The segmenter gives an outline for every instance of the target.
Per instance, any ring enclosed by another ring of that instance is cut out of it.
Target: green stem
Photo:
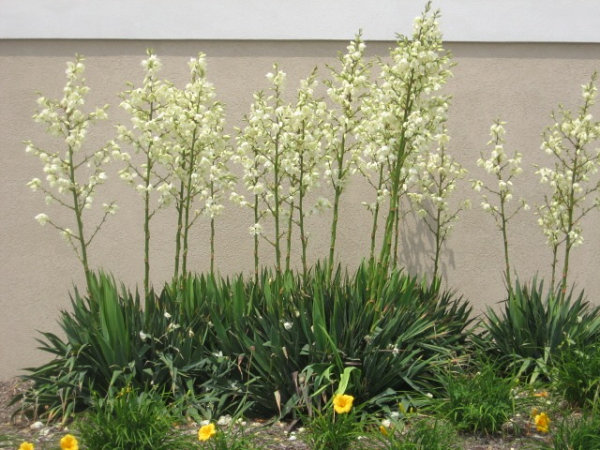
[[[378,225],[378,219],[380,208],[380,204],[378,199],[376,199],[375,209],[373,212],[373,220],[371,234],[370,255],[369,260],[374,263],[376,237]],[[377,189],[377,196],[379,196],[383,182],[383,165],[381,165],[379,171],[379,177]]]
[[[307,251],[308,237],[307,237],[304,225],[304,200],[306,189],[304,182],[304,156],[301,152],[299,162],[300,167],[299,182],[299,197],[298,204],[300,237],[302,250],[301,258],[302,260],[303,276],[306,277],[308,271],[307,258]],[[304,126],[302,131],[304,135]]]
[[[280,161],[280,152],[279,143],[280,133],[278,132],[275,139],[275,157],[273,169],[274,171],[274,210],[275,232],[275,241],[276,270],[279,275],[281,272],[281,254],[280,241],[281,237],[280,226],[280,195],[279,197],[280,181],[279,167]]]
[[[184,189],[184,185],[183,180],[180,184],[180,187],[176,206],[178,218],[177,225],[176,235],[175,240],[175,250],[174,273],[174,279],[177,279],[179,275],[180,255],[181,251],[182,229],[183,225],[183,207]]]
[[[437,281],[438,274],[439,262],[439,258],[441,251],[441,243],[442,245],[441,238],[441,210],[437,207],[436,220],[435,247],[434,267],[433,276],[433,282]]]
[[[213,216],[211,216],[210,225],[210,272],[212,276],[214,273],[215,248],[215,220]],[[212,200],[214,201],[215,191],[214,185],[214,181],[210,181],[210,195]]]
[[[329,258],[329,277],[332,274],[334,265],[336,239],[337,237],[337,229],[339,209],[340,198],[343,190],[342,185],[342,180],[344,175],[343,170],[343,162],[346,149],[346,135],[348,131],[347,125],[344,125],[344,130],[341,137],[340,146],[336,153],[337,175],[337,180],[335,180],[334,191],[333,218],[332,218],[330,247]]]
[[[558,251],[558,246],[557,244],[553,244],[552,248],[553,254],[552,264],[551,269],[552,269],[551,276],[551,285],[553,290],[557,289],[556,288],[555,281],[556,267],[558,259],[557,255]]]
[[[378,277],[374,280],[376,289],[372,289],[373,294],[377,294],[385,279],[389,268],[389,263],[393,232],[397,214],[399,213],[398,206],[401,172],[406,156],[406,148],[407,144],[405,124],[412,109],[413,104],[411,100],[414,75],[411,71],[410,79],[408,83],[404,108],[404,113],[402,121],[402,129],[396,147],[396,156],[391,176],[391,188],[389,209],[385,227],[383,242],[378,263],[379,269]]]
[[[214,275],[214,271],[215,249],[215,222],[214,218],[211,218],[210,223],[210,271],[211,275]]]
[[[578,174],[578,160],[577,153],[579,150],[579,146],[576,146],[575,156],[571,178],[570,188],[567,207],[568,209],[568,227],[566,235],[564,260],[561,287],[561,291],[563,295],[566,294],[567,286],[567,281],[569,266],[569,261],[570,251],[572,247],[571,233],[573,229],[573,214],[575,206],[575,191],[573,187],[576,181]]]
[[[259,273],[259,236],[256,231],[253,236],[254,242],[254,265],[255,283],[258,283]],[[254,219],[254,227],[258,226],[259,221],[260,217],[259,208],[259,196],[256,194],[254,194],[254,203],[253,207]],[[257,150],[253,147],[254,159],[254,174],[258,173],[259,166],[257,156]],[[258,183],[259,179],[257,175],[253,180],[254,186]]]
[[[73,198],[73,208],[76,218],[78,230],[78,238],[81,250],[81,260],[88,289],[88,292],[91,296],[92,290],[92,280],[87,257],[87,246],[84,235],[84,227],[82,217],[84,205],[80,205],[78,195],[76,191],[75,169],[73,159],[73,149],[69,144],[68,151],[68,156],[69,174],[71,185],[71,190]]]
[[[192,184],[195,160],[196,153],[195,150],[195,146],[197,139],[197,126],[193,132],[190,152],[185,191],[184,214],[184,228],[183,241],[182,264],[182,272],[184,276],[187,276],[187,260],[189,249],[188,239],[190,227],[190,213],[192,196]]]
[[[379,278],[377,287],[380,287],[380,283],[385,279],[389,268],[390,255],[392,247],[392,240],[394,233],[394,228],[396,221],[396,217],[399,212],[398,209],[400,174],[402,166],[406,157],[406,141],[403,128],[398,144],[396,152],[397,156],[392,173],[392,181],[388,214],[386,220],[383,241],[378,264],[380,269]],[[409,112],[405,111],[405,115]]]
[[[253,237],[254,239],[254,264],[255,282],[258,283],[259,273],[259,252],[258,254],[259,246],[259,235],[255,232]],[[254,223],[256,227],[258,225],[259,215],[259,209],[258,211],[259,204],[259,200],[258,195],[254,195],[254,204],[253,208],[254,216]]]
[[[146,300],[149,295],[149,275],[150,269],[149,254],[150,232],[149,224],[150,222],[150,205],[149,207],[150,197],[149,188],[152,164],[152,160],[150,157],[150,152],[148,148],[146,160],[146,166],[147,164],[145,179],[144,208],[144,282],[144,293]]]
[[[512,285],[510,273],[510,264],[508,247],[507,228],[507,222],[505,210],[505,194],[501,193],[500,197],[501,215],[501,227],[503,242],[504,253],[505,263],[505,269],[506,281],[508,286],[509,294],[512,294]]]
[[[287,228],[286,252],[285,267],[286,272],[290,271],[291,255],[291,244],[292,240],[293,222],[294,205],[294,201],[291,201],[289,209],[289,214]]]
[[[398,255],[399,228],[400,216],[399,212],[397,212],[396,215],[395,219],[394,238],[393,255],[393,259],[392,261],[393,267],[397,267]],[[400,205],[400,198],[398,201],[398,205]]]

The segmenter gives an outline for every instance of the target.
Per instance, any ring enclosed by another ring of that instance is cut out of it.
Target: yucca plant
[[[211,331],[220,350],[241,362],[245,381],[254,380],[248,387],[256,407],[264,413],[285,415],[308,398],[313,398],[314,390],[308,391],[317,379],[335,384],[348,366],[358,368],[352,388],[362,402],[394,390],[405,389],[419,389],[428,382],[425,376],[435,364],[443,364],[454,351],[458,352],[466,340],[466,330],[471,321],[469,304],[449,293],[439,293],[439,287],[422,286],[414,278],[394,271],[379,297],[373,298],[369,291],[370,267],[365,264],[352,277],[338,269],[330,278],[326,265],[317,264],[304,278],[286,272],[280,275],[265,270],[255,284],[251,281],[243,285],[239,279],[231,285],[220,285],[223,292],[217,296],[227,301],[210,302]],[[199,280],[196,284],[200,289],[203,285]]]
[[[23,399],[23,408],[32,410],[34,415],[41,411],[49,419],[62,417],[64,421],[75,411],[89,406],[91,399],[91,391],[107,392],[116,371],[127,372],[143,371],[147,346],[141,345],[136,347],[132,344],[136,338],[137,330],[143,330],[143,317],[139,297],[133,296],[122,286],[120,291],[113,278],[101,273],[97,276],[90,274],[90,295],[83,298],[76,288],[71,300],[72,311],[62,311],[59,324],[65,336],[64,339],[53,333],[46,332],[42,333],[43,338],[37,340],[41,345],[39,349],[54,356],[53,360],[38,367],[25,369],[28,373],[22,378],[34,382],[32,388],[15,398],[13,402]]]
[[[133,388],[142,390],[151,385],[158,387],[169,394],[171,399],[207,392],[218,397],[221,393],[233,399],[243,398],[243,387],[230,384],[230,379],[240,379],[232,375],[235,363],[205,345],[208,326],[207,313],[199,314],[182,300],[186,296],[174,295],[172,287],[164,289],[160,296],[149,295],[142,306],[138,293],[133,295],[123,286],[119,289],[114,279],[106,274],[91,275],[92,285],[91,294],[83,298],[76,289],[71,302],[72,311],[62,311],[59,324],[64,334],[64,339],[52,333],[42,333],[40,350],[52,354],[55,359],[38,367],[27,369],[28,373],[22,378],[33,382],[32,388],[12,401],[23,400],[23,408],[31,411],[34,415],[40,413],[50,419],[62,417],[65,421],[75,411],[91,406],[91,392],[105,396],[110,389],[130,384]],[[229,405],[222,405],[222,413]],[[195,397],[191,403],[198,403]]]
[[[567,338],[578,342],[587,343],[600,338],[600,309],[591,305],[585,298],[583,291],[575,297],[572,290],[564,295],[561,290],[549,291],[544,295],[543,280],[538,283],[535,278],[530,285],[524,285],[517,281],[512,293],[510,291],[500,314],[489,307],[483,322],[485,331],[481,345],[508,365],[511,370],[516,367],[519,374],[528,376],[532,382],[540,375],[549,377],[549,366],[559,347]]]

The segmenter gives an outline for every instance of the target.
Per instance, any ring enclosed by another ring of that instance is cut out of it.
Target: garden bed
[[[18,411],[18,405],[9,406],[10,400],[17,394],[26,389],[26,383],[17,378],[0,383],[0,448],[16,449],[20,442],[26,441],[39,443],[42,448],[55,448],[61,437],[69,430],[68,426],[64,428],[54,425],[36,427],[33,422],[21,416],[12,417],[13,412]],[[259,448],[272,449],[305,450],[311,447],[303,441],[304,429],[295,427],[289,428],[294,424],[261,420],[262,421],[250,421],[247,427],[248,433],[254,437],[253,443]],[[506,433],[494,435],[474,434],[460,434],[455,443],[455,448],[469,450],[494,450],[527,449],[537,448],[549,442],[551,435],[545,435],[537,434],[533,429],[520,436],[512,436]],[[196,434],[199,425],[191,423],[180,428],[182,434]],[[382,448],[376,444],[369,444],[364,438],[356,443],[367,448]]]

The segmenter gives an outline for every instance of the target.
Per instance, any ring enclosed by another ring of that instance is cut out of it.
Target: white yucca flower
[[[549,193],[545,195],[544,203],[537,208],[538,222],[547,241],[553,252],[552,271],[552,281],[554,284],[557,262],[557,251],[560,246],[564,245],[564,261],[562,271],[562,289],[566,291],[570,250],[583,243],[581,220],[600,203],[600,181],[596,176],[600,162],[597,150],[597,142],[600,136],[600,122],[594,120],[590,111],[596,101],[597,91],[595,84],[598,75],[594,74],[590,82],[582,87],[583,104],[576,115],[561,106],[558,113],[552,113],[554,123],[545,130],[541,147],[547,154],[553,157],[553,164],[549,167],[539,167],[537,171],[541,183],[549,186]]]
[[[107,218],[108,212],[92,228],[91,233],[86,227],[86,210],[91,209],[98,186],[104,183],[107,178],[104,166],[111,160],[111,155],[118,147],[111,141],[95,151],[89,152],[82,150],[90,126],[97,121],[106,119],[108,106],[97,107],[91,112],[84,111],[85,98],[89,91],[84,78],[85,65],[82,57],[76,56],[75,60],[67,63],[66,76],[67,80],[61,98],[57,99],[41,96],[37,99],[38,111],[32,116],[35,121],[45,126],[47,133],[58,138],[49,140],[43,148],[27,140],[25,151],[38,157],[42,163],[45,182],[36,177],[27,184],[31,189],[42,193],[47,204],[56,203],[69,209],[74,215],[73,222],[75,231],[65,225],[54,220],[44,213],[38,214],[35,218],[42,225],[49,224],[58,231],[70,244],[83,266],[88,282],[90,273],[87,250]]]

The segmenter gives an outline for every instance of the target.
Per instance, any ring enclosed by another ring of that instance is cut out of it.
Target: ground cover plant
[[[89,448],[100,449],[129,449],[133,448],[148,449],[170,449],[191,448],[194,444],[194,440],[189,436],[181,435],[173,425],[181,418],[174,414],[173,408],[166,407],[160,394],[155,390],[138,393],[129,386],[116,391],[109,392],[106,398],[94,398],[88,413],[83,416],[77,424],[78,432],[81,436],[82,444]]]
[[[597,341],[589,345],[576,344],[575,341],[566,341],[560,350],[557,364],[553,371],[552,376],[556,389],[560,392],[569,403],[580,407],[584,407],[597,404],[598,398],[600,394],[600,366],[600,354]]]
[[[478,432],[487,434],[499,432],[515,413],[515,398],[512,391],[515,384],[513,378],[507,376],[503,377],[496,374],[495,368],[490,364],[479,364],[476,368],[477,372],[450,373],[442,375],[442,389],[434,407],[441,416],[453,423],[458,430],[463,431]]]
[[[444,242],[469,200],[450,202],[457,183],[468,174],[451,156],[447,120],[450,98],[441,90],[451,74],[452,56],[443,48],[437,13],[428,4],[410,36],[399,36],[387,60],[367,61],[360,32],[323,81],[316,69],[303,80],[292,102],[286,98],[286,74],[277,64],[267,76],[269,91],[257,93],[234,143],[223,133],[225,114],[207,77],[204,54],[190,60],[190,81],[183,89],[160,77],[161,60],[151,49],[143,62],[144,82],[123,92],[121,106],[131,117],[129,125],[118,125],[116,140],[89,154],[84,147],[87,127],[106,116],[106,106],[87,114],[81,109],[87,92],[82,57],[68,64],[64,98],[55,101],[41,96],[35,119],[60,141],[56,151],[30,144],[26,147],[44,162],[45,182],[35,177],[28,185],[71,212],[74,226],[59,224],[42,212],[36,219],[57,229],[73,248],[85,272],[86,288],[73,290],[70,309],[60,313],[60,333],[42,332],[40,347],[54,359],[25,371],[29,387],[13,399],[28,418],[74,426],[74,433],[61,436],[60,448],[260,448],[244,427],[245,419],[284,420],[304,429],[303,440],[310,448],[378,448],[413,449],[460,448],[465,433],[515,439],[550,448],[585,448],[598,440],[600,310],[567,285],[571,249],[581,243],[581,219],[596,208],[585,198],[596,195],[600,181],[590,181],[598,168],[598,156],[586,149],[600,136],[600,126],[589,113],[596,97],[595,76],[583,89],[584,104],[577,115],[562,108],[544,136],[543,147],[556,161],[553,169],[541,168],[537,172],[552,189],[535,211],[552,251],[552,280],[545,294],[542,281],[520,282],[509,255],[509,221],[526,208],[526,203],[512,204],[515,177],[523,171],[521,153],[507,154],[503,148],[504,122],[497,120],[491,128],[491,153],[477,162],[493,180],[472,180],[473,188],[484,191],[482,207],[492,215],[502,236],[507,294],[500,311],[489,309],[476,329],[471,304],[458,293],[446,289],[439,275]],[[109,274],[92,270],[89,246],[117,205],[107,202],[98,222],[88,229],[85,212],[107,175],[103,168],[112,158],[122,161],[119,177],[134,187],[143,202],[144,272],[141,292],[131,290]],[[356,269],[337,262],[337,231],[345,188],[353,175],[361,175],[373,189],[366,205],[372,216],[369,254]],[[216,266],[217,219],[227,198],[252,211],[253,272],[221,277]],[[401,219],[412,207],[434,238],[431,272],[413,275],[398,266]],[[173,207],[175,212],[173,280],[155,287],[150,280],[152,219],[158,211]],[[190,228],[203,215],[209,222],[210,272],[196,275],[189,268]],[[332,205],[329,245],[321,260],[309,261],[308,215]],[[315,195],[320,181],[331,188],[331,200]],[[266,248],[275,262],[271,269],[260,264]],[[560,248],[564,256],[560,282],[555,280]],[[241,181],[237,184],[229,161],[240,165]],[[329,103],[319,96],[318,84],[325,85]],[[25,440],[19,448],[32,449],[35,444]],[[369,73],[374,66],[380,70],[378,78]]]

